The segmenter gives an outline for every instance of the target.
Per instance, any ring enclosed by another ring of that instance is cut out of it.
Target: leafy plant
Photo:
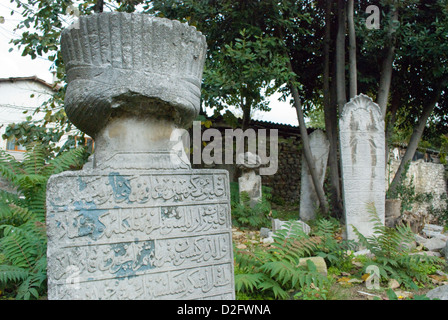
[[[0,175],[16,188],[16,192],[0,191],[0,290],[10,295],[15,295],[15,299],[23,299],[38,298],[46,293],[46,242],[45,219],[46,186],[48,178],[52,175],[70,169],[79,168],[85,161],[85,149],[72,149],[51,160],[46,159],[46,153],[42,145],[36,145],[26,151],[23,162],[19,162],[15,158],[0,149]]]
[[[354,226],[354,231],[358,237],[360,245],[366,248],[373,254],[373,258],[368,257],[364,262],[364,267],[371,265],[375,265],[379,268],[381,277],[385,280],[393,278],[406,287],[414,289],[418,288],[417,284],[429,281],[427,272],[422,272],[421,267],[423,263],[428,268],[435,265],[440,265],[444,262],[436,257],[414,254],[410,253],[411,244],[414,240],[414,234],[408,225],[400,225],[395,228],[390,228],[382,224],[382,223],[376,212],[374,205],[370,204],[367,209],[372,217],[371,220],[374,224],[374,234],[369,237],[364,237]]]
[[[239,227],[246,227],[253,228],[268,227],[270,223],[269,215],[272,213],[271,206],[269,201],[270,197],[270,188],[263,188],[262,197],[261,201],[259,202],[253,207],[249,206],[250,200],[249,196],[247,192],[241,192],[238,197],[234,194],[239,190],[234,187],[233,186],[232,207],[232,222],[234,226]]]
[[[258,292],[262,292],[269,296],[279,299],[286,299],[291,298],[293,294],[302,288],[311,286],[312,284],[316,287],[322,286],[325,280],[324,276],[317,272],[315,268],[299,267],[299,258],[310,256],[310,254],[316,249],[320,239],[316,237],[309,237],[304,233],[300,224],[292,222],[287,222],[285,228],[275,233],[274,237],[274,242],[268,250],[259,249],[252,252],[247,250],[240,250],[236,251],[236,265],[235,284],[237,293]]]
[[[352,266],[352,257],[349,252],[355,248],[356,244],[354,241],[338,241],[335,236],[335,234],[338,228],[338,222],[334,219],[321,219],[316,220],[316,226],[317,230],[314,234],[322,239],[317,251],[317,255],[325,259],[327,264],[342,270],[350,270]]]
[[[328,265],[341,265],[350,260],[346,250],[352,248],[355,244],[337,241],[335,237],[337,226],[335,222],[322,219],[316,223],[316,231],[308,235],[303,230],[302,223],[295,221],[289,221],[284,224],[283,228],[274,234],[274,243],[267,249],[259,248],[252,251],[246,250],[236,250],[236,266],[235,281],[237,294],[264,293],[269,297],[273,297],[277,299],[287,299],[291,298],[302,299],[326,299],[328,293],[329,279],[318,272],[313,262],[307,259],[307,266],[299,266],[299,259],[316,255],[323,257],[328,261]]]

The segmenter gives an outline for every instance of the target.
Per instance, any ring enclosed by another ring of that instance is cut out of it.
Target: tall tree
[[[347,18],[349,41],[349,73],[350,85],[349,84],[350,99],[357,95],[357,69],[356,64],[357,66],[356,53],[356,38],[354,18],[354,0],[348,0],[347,9]]]
[[[337,100],[339,112],[341,112],[343,107],[347,101],[346,96],[346,73],[345,75],[346,63],[345,54],[346,46],[345,48],[346,42],[345,40],[346,36],[346,0],[338,0],[337,13],[338,21],[338,25],[336,43],[336,59],[335,63],[336,67],[336,82]]]
[[[448,36],[448,0],[428,0],[415,3],[411,11],[403,11],[400,32],[400,47],[396,49],[399,58],[396,62],[397,68],[396,76],[401,85],[394,86],[393,93],[404,107],[397,109],[397,116],[401,123],[413,128],[411,136],[407,144],[407,148],[399,167],[389,188],[389,193],[393,195],[402,178],[402,173],[409,162],[413,157],[430,119],[435,110],[446,110],[446,102],[445,98],[448,90],[448,44],[446,40]],[[446,126],[442,133],[448,133]]]
[[[295,99],[299,119],[305,117],[316,106],[324,106],[326,131],[331,143],[330,161],[332,206],[336,207],[340,199],[337,150],[337,125],[338,109],[345,104],[348,91],[350,98],[356,92],[363,92],[375,98],[381,107],[388,123],[388,137],[399,128],[421,128],[423,122],[437,125],[437,129],[424,130],[423,135],[446,133],[446,91],[445,80],[447,61],[447,0],[340,0],[336,1],[312,0],[289,0],[281,1],[251,0],[247,1],[145,0],[139,8],[144,12],[187,21],[207,35],[209,51],[204,77],[204,101],[217,110],[225,108],[229,104],[239,104],[245,112],[245,125],[252,109],[266,107],[264,97],[277,89],[284,94],[284,98],[291,94]],[[63,64],[58,50],[60,33],[69,2],[62,0],[14,0],[24,9],[23,19],[18,28],[25,30],[21,38],[13,42],[23,48],[23,54],[34,57],[46,54],[53,60],[58,68],[58,74],[63,77]],[[368,31],[365,24],[365,9],[372,4],[381,8],[381,29]],[[137,2],[131,1],[116,2],[104,0],[104,10],[133,11]],[[96,1],[87,0],[76,4],[82,14],[89,14],[93,12]],[[349,78],[345,76],[347,65],[345,55],[348,50],[349,56]],[[430,102],[438,96],[440,100],[431,107]],[[349,33],[348,48],[346,44],[346,25]],[[414,134],[412,141],[419,140],[422,135]],[[436,94],[436,85],[441,83],[440,94]],[[353,25],[355,30],[356,47],[353,40]],[[276,31],[280,29],[284,33],[280,36]],[[352,83],[346,87],[347,78]],[[355,82],[358,90],[352,89]]]
[[[331,80],[331,74],[330,70],[331,64],[331,48],[332,40],[331,36],[332,24],[332,15],[333,1],[323,1],[324,11],[325,31],[323,39],[323,57],[324,61],[323,80],[323,100],[326,134],[330,144],[328,165],[329,167],[330,180],[331,204],[333,208],[333,212],[338,216],[341,216],[342,210],[342,205],[339,168],[338,153],[338,148],[337,107],[336,103],[332,103]]]
[[[385,119],[387,107],[392,76],[394,56],[395,52],[396,32],[396,24],[398,20],[398,10],[397,6],[392,5],[391,8],[391,12],[392,18],[388,27],[387,36],[387,42],[386,55],[383,60],[380,74],[381,73],[378,92],[377,97],[377,102],[380,107],[383,117]]]

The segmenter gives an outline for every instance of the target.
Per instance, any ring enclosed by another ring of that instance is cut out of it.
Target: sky
[[[11,4],[8,0],[0,0],[0,17],[4,17],[4,22],[0,24],[0,78],[36,76],[50,83],[54,80],[51,71],[52,62],[42,57],[38,57],[34,60],[27,56],[25,57],[21,56],[21,50],[9,42],[13,38],[19,38],[22,31],[14,32],[14,29],[21,20],[21,8],[17,9],[15,4]],[[274,95],[270,100],[271,112],[265,112],[257,111],[253,116],[254,119],[297,126],[298,122],[295,110],[288,102],[278,102],[278,95]],[[11,10],[15,10],[14,15],[11,15]],[[10,48],[14,49],[9,53]]]

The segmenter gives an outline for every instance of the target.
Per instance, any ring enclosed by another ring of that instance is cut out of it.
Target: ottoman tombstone
[[[188,126],[199,111],[201,79],[206,48],[205,37],[194,28],[178,22],[139,14],[117,13],[103,13],[80,18],[78,27],[64,30],[61,37],[62,52],[66,65],[68,84],[65,103],[67,115],[75,125],[95,139],[95,158],[80,171],[64,173],[50,177],[47,189],[48,276],[48,299],[234,299],[234,286],[229,183],[227,170],[193,170],[182,148],[173,148],[179,142],[171,140],[176,129]]]
[[[316,218],[316,210],[319,206],[319,202],[318,198],[304,154],[302,157],[301,180],[300,211],[300,218],[305,221],[311,220]],[[321,130],[317,130],[310,134],[310,146],[320,184],[323,185],[326,171],[330,145],[325,133]]]
[[[384,225],[385,218],[385,142],[384,123],[379,106],[372,101],[370,97],[362,94],[351,99],[344,107],[339,122],[341,159],[343,182],[343,195],[344,207],[347,230],[347,238],[351,240],[358,240],[353,227],[366,237],[373,235],[374,231],[372,216],[374,210]]]
[[[238,180],[240,194],[245,191],[249,197],[249,206],[252,208],[262,201],[262,183],[261,176],[257,174],[257,170],[261,165],[261,160],[259,156],[249,152],[238,154],[237,161],[238,167],[241,169],[242,173]],[[243,203],[241,195],[240,196],[240,201]]]

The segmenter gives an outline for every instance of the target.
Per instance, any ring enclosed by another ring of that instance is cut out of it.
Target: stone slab
[[[426,293],[426,296],[431,299],[446,300],[448,300],[448,285],[443,285],[431,290]]]
[[[230,195],[227,170],[177,170],[173,171],[147,170],[83,170],[76,172],[67,172],[51,177],[47,189],[48,281],[48,299],[234,299],[233,251],[232,246],[230,207]]]
[[[385,218],[385,144],[384,123],[379,106],[373,102],[370,97],[361,94],[351,99],[344,107],[339,122],[340,143],[343,199],[347,230],[347,239],[352,240],[358,240],[353,227],[357,228],[360,233],[367,237],[373,234],[373,223],[370,221],[372,217],[369,208],[373,205],[380,220],[384,223]]]
[[[238,178],[239,190],[240,193],[247,192],[249,199],[249,204],[252,208],[262,201],[262,183],[261,176],[256,174],[254,170],[249,170],[251,171],[244,172],[241,177]],[[239,201],[243,202],[242,201],[241,196]]]
[[[300,218],[305,221],[315,219],[316,215],[316,210],[319,206],[319,201],[309,169],[304,156],[302,156],[301,183],[300,208]],[[309,137],[309,142],[317,173],[320,184],[323,185],[326,171],[330,145],[325,133],[321,130],[315,130]]]

